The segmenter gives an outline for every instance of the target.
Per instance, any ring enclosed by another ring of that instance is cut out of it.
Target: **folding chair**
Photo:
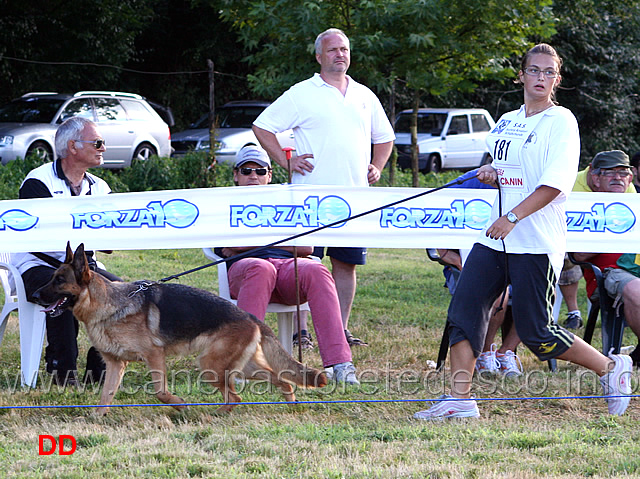
[[[295,305],[286,305],[278,303],[269,303],[267,307],[267,312],[272,313],[277,313],[278,329],[278,338],[285,350],[291,354],[293,350],[293,345],[294,315],[297,309]],[[237,305],[237,301],[231,298],[229,287],[227,272],[227,266],[224,261],[218,265],[218,292],[219,296]],[[222,258],[215,254],[212,248],[202,248],[206,257],[214,261],[218,261]],[[307,302],[300,305],[300,311],[310,311],[309,306]]]
[[[17,270],[10,262],[10,255],[6,253],[0,253],[0,279],[5,295],[5,302],[0,314],[0,344],[4,334],[10,313],[14,311],[18,311],[19,321],[21,360],[21,382],[22,386],[36,387],[46,327],[45,318],[45,313],[41,310],[41,306],[28,302],[21,276]],[[13,279],[13,285],[9,279]]]
[[[591,344],[598,316],[599,314],[601,320],[602,350],[603,354],[608,355],[612,348],[614,354],[619,354],[622,343],[623,334],[626,323],[622,304],[615,308],[613,306],[613,300],[608,294],[605,288],[602,272],[597,266],[589,262],[576,260],[573,254],[569,253],[569,257],[570,261],[584,269],[589,268],[593,273],[596,279],[597,284],[598,298],[590,297],[590,308],[583,338],[585,342]]]

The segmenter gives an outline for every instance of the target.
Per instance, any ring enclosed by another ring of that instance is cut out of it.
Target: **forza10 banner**
[[[61,251],[69,240],[74,248],[81,242],[89,249],[102,250],[196,248],[222,246],[260,246],[305,233],[310,233],[282,244],[293,245],[344,246],[392,248],[470,248],[487,223],[496,191],[458,188],[441,190],[406,201],[410,197],[429,190],[411,188],[310,186],[306,185],[269,185],[263,186],[159,191],[76,197],[0,201],[0,252]],[[640,252],[637,218],[640,207],[640,195],[603,193],[572,193],[566,204],[567,234],[567,250],[589,252]],[[378,210],[355,219],[344,221],[374,209]]]

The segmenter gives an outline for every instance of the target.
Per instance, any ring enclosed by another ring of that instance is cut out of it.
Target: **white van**
[[[419,170],[423,172],[437,172],[443,169],[472,169],[491,162],[491,158],[485,141],[488,133],[495,126],[495,122],[489,113],[483,109],[471,109],[421,108],[418,112],[418,152]],[[398,153],[398,166],[403,169],[411,169],[411,137],[409,127],[412,110],[404,110],[396,117],[395,128],[396,139],[395,143]]]

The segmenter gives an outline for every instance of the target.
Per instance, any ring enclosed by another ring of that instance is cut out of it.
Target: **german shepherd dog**
[[[89,338],[102,355],[106,365],[105,380],[97,414],[105,415],[121,382],[128,361],[144,361],[150,369],[157,399],[178,409],[184,409],[184,400],[168,392],[166,374],[166,356],[197,354],[203,380],[221,391],[225,404],[218,411],[229,412],[241,399],[235,390],[233,376],[238,375],[243,378],[266,380],[279,387],[287,401],[296,401],[292,385],[307,387],[323,387],[328,383],[324,372],[307,367],[296,361],[283,349],[271,329],[252,315],[241,310],[232,303],[209,292],[180,284],[133,282],[113,282],[90,270],[82,243],[74,252],[67,243],[66,260],[55,272],[51,280],[35,293],[36,298],[52,314],[69,307],[76,318],[85,324]]]

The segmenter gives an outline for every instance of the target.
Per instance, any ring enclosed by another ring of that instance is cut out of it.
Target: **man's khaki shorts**
[[[630,282],[634,280],[640,279],[627,271],[619,268],[606,268],[603,274],[605,287],[608,294],[617,301],[621,300],[624,288]]]

